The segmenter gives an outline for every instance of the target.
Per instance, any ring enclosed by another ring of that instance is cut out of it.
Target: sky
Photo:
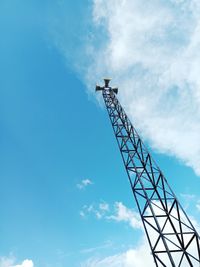
[[[200,229],[200,123],[200,60],[199,56],[200,34],[200,2],[196,0],[146,0],[85,0],[81,1],[47,0],[0,0],[0,128],[1,143],[0,156],[0,215],[0,267],[136,267],[153,266],[149,248],[143,232],[139,216],[106,111],[100,94],[95,94],[95,83],[102,84],[102,77],[112,77],[112,85],[120,87],[118,97],[134,125],[165,175],[181,203],[197,228]]]

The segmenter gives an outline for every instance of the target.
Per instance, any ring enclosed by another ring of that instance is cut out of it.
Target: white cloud
[[[125,222],[129,223],[129,225],[133,228],[137,228],[141,229],[142,227],[142,225],[140,217],[138,213],[128,208],[120,202],[116,202],[115,205],[115,214],[113,215],[108,216],[107,218],[115,221],[121,222]]]
[[[34,267],[34,265],[33,261],[28,259],[24,260],[21,264],[17,264],[16,266],[15,262],[16,262],[15,258],[10,256],[11,257],[1,257],[0,260],[0,267]]]
[[[81,217],[85,217],[85,213],[81,210],[79,213]]]
[[[101,219],[105,214],[108,211],[107,208],[109,209],[109,205],[107,203],[103,202],[104,203],[100,203],[96,208],[94,204],[89,205],[85,205],[83,206],[81,212],[80,210],[80,215],[81,217],[85,217],[90,214],[96,215],[94,216],[98,219]]]
[[[109,204],[104,202],[99,204],[99,209],[105,211],[109,211]]]
[[[13,267],[34,267],[33,261],[31,260],[25,259],[27,260],[24,260],[21,264],[10,266]]]
[[[137,229],[142,229],[142,225],[141,221],[140,216],[137,212],[132,209],[127,208],[122,202],[115,202],[112,206],[105,202],[102,202],[97,205],[94,204],[90,205],[84,205],[81,211],[80,210],[80,215],[81,217],[85,217],[88,215],[93,215],[98,219],[112,220],[118,222],[124,222],[129,224],[132,228]]]
[[[77,184],[77,188],[81,190],[82,189],[86,188],[88,185],[92,185],[93,184],[91,180],[89,179],[84,179],[79,183]]]
[[[130,0],[93,0],[93,19],[96,29],[96,37],[98,43],[93,39],[87,48],[87,57],[91,58],[84,75],[87,85],[92,91],[96,81],[105,76],[112,76],[116,84],[120,86],[119,97],[128,114],[145,139],[151,143],[155,150],[175,156],[194,169],[196,173],[200,175],[200,140],[199,136],[200,130],[200,56],[199,52],[200,38],[200,2],[196,0],[179,1],[175,0],[162,1]],[[99,39],[98,32],[102,35]]]
[[[143,238],[141,244],[138,244],[138,247],[135,249],[130,249],[123,253],[121,253],[103,258],[102,259],[96,258],[91,258],[81,265],[81,267],[103,267],[107,266],[112,267],[146,267],[146,266],[150,267],[154,267],[155,265],[149,249],[148,245],[144,239]]]

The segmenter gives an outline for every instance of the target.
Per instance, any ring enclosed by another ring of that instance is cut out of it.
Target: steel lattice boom
[[[118,89],[109,86],[110,79],[105,79],[105,86],[96,86],[96,91],[102,91],[103,96],[108,113],[118,144],[129,179],[134,197],[139,211],[156,266],[175,267],[187,267],[191,266],[196,267],[200,267],[200,239],[198,234],[187,215],[180,204],[168,183],[162,172],[152,158],[126,114],[119,102],[116,96]]]

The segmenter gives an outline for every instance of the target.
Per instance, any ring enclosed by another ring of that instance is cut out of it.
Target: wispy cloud
[[[109,211],[109,204],[105,202],[99,204],[99,209],[103,211]]]
[[[200,212],[200,199],[198,195],[192,194],[182,194],[184,193],[180,194],[180,195],[182,199],[182,203],[184,204],[184,208],[189,211],[194,209],[195,207],[197,211]]]
[[[142,229],[142,225],[141,221],[140,216],[138,213],[133,210],[128,208],[121,202],[116,202],[114,206],[115,206],[115,214],[107,217],[108,219],[113,220],[119,222],[125,222],[129,223],[129,225],[133,228],[135,228]]]
[[[109,204],[104,202],[101,203],[97,205],[94,204],[86,205],[83,206],[81,212],[80,210],[80,215],[81,217],[85,217],[92,214],[93,216],[94,214],[96,218],[99,219],[103,218],[109,210]]]
[[[83,189],[90,185],[94,184],[93,183],[90,179],[83,179],[81,182],[76,185],[78,189],[82,190]]]
[[[95,253],[93,252],[97,251],[104,249],[107,249],[113,246],[112,242],[109,240],[105,242],[101,245],[95,247],[82,249],[81,252],[82,253]]]
[[[148,266],[149,267],[154,267],[155,265],[152,256],[150,255],[150,251],[147,249],[148,245],[144,239],[143,238],[141,244],[138,244],[138,247],[135,249],[130,249],[122,253],[117,254],[103,258],[91,258],[86,261],[86,262],[82,263],[81,267],[103,267],[107,266],[112,267],[122,267],[120,266],[127,267],[144,267]]]
[[[13,265],[14,263],[14,259],[11,255],[10,257],[0,257],[0,267],[9,267]]]
[[[98,219],[103,219],[111,221],[128,223],[132,228],[137,229],[142,229],[142,224],[138,212],[134,211],[134,210],[127,207],[121,202],[116,202],[112,205],[109,205],[109,204],[105,202],[101,202],[101,203],[94,205],[96,204],[88,205],[84,205],[81,211],[80,212],[80,216],[82,217],[86,217],[89,215],[93,215]]]

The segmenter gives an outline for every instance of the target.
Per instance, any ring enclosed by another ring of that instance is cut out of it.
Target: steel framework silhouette
[[[104,79],[105,86],[96,86],[96,91],[102,91],[103,96],[108,113],[117,141],[128,176],[132,190],[143,224],[155,263],[157,267],[163,266],[168,267],[200,267],[200,238],[191,221],[188,217],[168,183],[162,172],[151,156],[118,100],[116,96],[118,92],[118,88],[113,88],[109,86],[110,79]]]

